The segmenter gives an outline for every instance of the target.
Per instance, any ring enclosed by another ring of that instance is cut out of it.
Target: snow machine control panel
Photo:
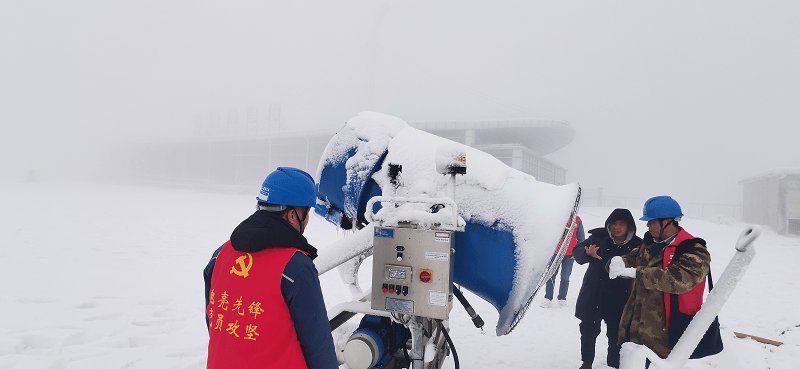
[[[452,293],[453,261],[452,256],[453,232],[445,231],[404,228],[375,227],[373,250],[373,274],[372,282],[373,290],[371,304],[372,309],[437,319],[448,319],[449,312],[452,307]]]

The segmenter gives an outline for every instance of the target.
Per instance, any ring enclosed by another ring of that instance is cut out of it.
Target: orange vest
[[[233,249],[229,240],[218,255],[212,276],[207,313],[210,319],[207,369],[230,368],[307,368],[288,308],[281,293],[281,277],[286,265],[298,249],[292,248],[272,248],[253,253],[240,252]]]
[[[705,287],[705,279],[698,284],[689,291],[678,295],[679,309],[681,313],[693,316],[700,310],[703,302],[703,295]],[[677,245],[686,240],[695,238],[682,228],[671,244],[665,247],[664,251],[663,264],[664,270],[672,261]],[[671,312],[671,306],[670,293],[665,292],[664,297],[666,316],[666,327],[669,327],[670,316]]]

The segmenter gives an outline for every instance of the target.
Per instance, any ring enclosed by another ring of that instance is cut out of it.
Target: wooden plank
[[[775,341],[760,337],[742,333],[736,332],[734,332],[735,336],[739,338],[750,338],[759,342],[776,346],[779,346],[783,344],[782,342]]]

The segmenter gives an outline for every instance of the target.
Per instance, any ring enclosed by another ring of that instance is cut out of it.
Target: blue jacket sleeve
[[[213,271],[218,255],[222,249],[223,245],[218,248],[213,254],[212,257],[207,265],[204,270],[203,273],[205,285],[205,301],[204,312],[208,308],[209,300],[209,295],[211,287],[211,280]],[[209,327],[209,319],[207,314],[204,314],[206,321],[206,327]]]
[[[335,369],[339,367],[336,355],[332,336],[318,276],[318,272],[310,258],[299,252],[294,254],[284,269],[284,275],[281,281],[281,290],[291,315],[302,351],[309,369]]]

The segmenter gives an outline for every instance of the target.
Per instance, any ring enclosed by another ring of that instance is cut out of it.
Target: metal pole
[[[452,172],[451,176],[452,182],[452,199],[454,204],[455,204],[456,194],[456,174]],[[458,218],[459,216],[457,211],[457,207],[453,209],[453,218],[454,216],[453,224],[454,230],[458,228]]]
[[[411,332],[412,340],[412,345],[410,355],[412,362],[412,369],[423,369],[424,361],[424,348],[425,346],[423,328],[423,318],[418,316],[413,316],[408,323],[408,327]]]

